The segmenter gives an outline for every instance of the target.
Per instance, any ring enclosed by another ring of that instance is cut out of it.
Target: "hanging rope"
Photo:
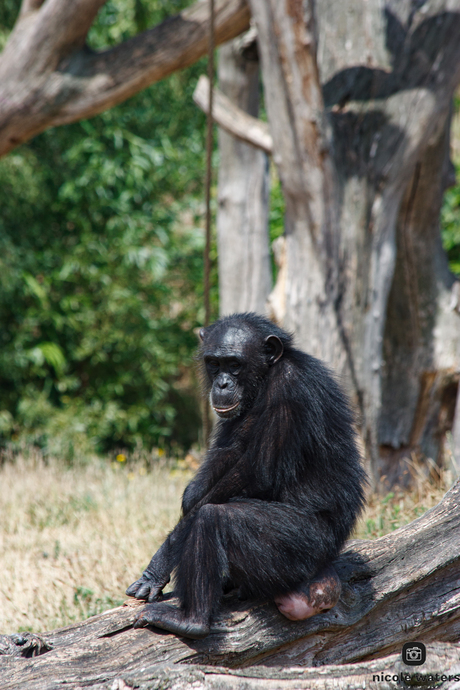
[[[213,132],[213,91],[214,69],[214,52],[215,48],[214,29],[215,16],[214,11],[214,0],[209,0],[209,22],[208,45],[208,69],[209,91],[209,106],[207,116],[206,159],[206,176],[205,180],[206,200],[206,223],[205,238],[204,261],[204,300],[205,316],[204,323],[205,327],[209,325],[210,321],[210,272],[211,226],[211,196],[212,174]],[[210,434],[210,419],[208,402],[205,398],[203,405],[203,441],[205,446],[207,446]]]

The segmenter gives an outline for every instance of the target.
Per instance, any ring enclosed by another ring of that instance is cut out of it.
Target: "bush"
[[[204,117],[191,101],[196,80],[205,68],[203,62],[143,91],[129,101],[93,119],[45,132],[0,161],[0,322],[0,443],[21,445],[32,442],[51,452],[72,455],[77,447],[100,452],[113,448],[179,444],[185,448],[196,440],[199,421],[195,379],[190,370],[197,341],[193,330],[202,322],[202,201]],[[108,0],[90,34],[90,45],[97,48],[114,43],[180,9],[184,2]],[[13,21],[12,0],[0,21]],[[177,420],[178,408],[184,414]]]

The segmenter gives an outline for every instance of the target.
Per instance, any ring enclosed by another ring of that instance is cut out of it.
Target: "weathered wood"
[[[459,645],[443,643],[435,643],[427,649],[427,659],[422,669],[415,670],[403,664],[399,653],[373,661],[354,664],[327,666],[319,669],[311,668],[293,668],[289,669],[256,667],[244,669],[230,669],[207,666],[174,665],[146,663],[141,671],[134,673],[121,673],[108,682],[91,681],[90,684],[74,686],[76,690],[84,687],[93,690],[130,690],[135,687],[145,690],[188,690],[193,687],[202,690],[297,690],[330,690],[337,688],[345,688],[349,690],[361,690],[366,687],[375,690],[387,690],[401,687],[401,681],[410,682],[410,677],[422,672],[426,680],[414,683],[415,687],[433,687],[441,681],[443,690],[457,690],[460,677]],[[64,683],[53,685],[55,689],[63,685],[68,688],[73,686]]]
[[[444,190],[453,183],[449,150],[450,116],[447,112],[445,120],[436,136],[432,138],[416,165],[401,204],[396,226],[396,261],[392,284],[389,294],[383,344],[382,381],[382,408],[379,425],[379,442],[381,446],[379,469],[381,475],[386,475],[389,485],[410,475],[404,459],[422,453],[442,465],[446,431],[452,428],[459,380],[460,344],[458,316],[455,310],[459,284],[449,270],[447,257],[442,247],[439,229],[440,208]]]
[[[286,204],[286,233],[285,252],[286,272],[283,276],[286,312],[284,327],[295,332],[299,343],[308,351],[333,364],[339,372],[346,373],[344,349],[336,321],[335,307],[340,287],[338,276],[338,232],[332,158],[328,140],[327,122],[316,56],[316,42],[312,3],[291,2],[274,0],[250,0],[251,11],[257,27],[264,85],[264,95],[273,142],[273,156],[278,169]]]
[[[450,457],[450,468],[454,477],[460,477],[460,385],[458,385],[454,416],[452,426]],[[457,287],[457,295],[459,291],[460,283]],[[458,303],[456,300],[456,307]]]
[[[340,675],[337,664],[359,664],[343,668],[343,677],[349,678],[350,687],[358,687],[362,677],[373,669],[377,672],[393,665],[396,658],[382,659],[390,654],[400,654],[403,643],[416,640],[426,642],[429,650],[434,642],[458,642],[460,634],[460,481],[446,495],[439,505],[409,525],[375,541],[353,541],[335,565],[343,583],[343,592],[340,602],[333,610],[304,622],[293,623],[283,618],[272,603],[248,605],[228,597],[223,613],[208,638],[198,641],[179,639],[172,635],[146,629],[134,630],[131,626],[140,604],[135,602],[94,617],[80,624],[42,634],[44,641],[53,646],[52,650],[36,658],[26,659],[9,656],[0,657],[0,687],[4,690],[51,690],[62,686],[74,689],[82,687],[106,688],[118,678],[144,680],[163,679],[166,687],[183,687],[175,683],[181,670],[166,671],[163,667],[186,663],[224,666],[230,669],[244,668],[243,674],[258,679],[243,687],[271,687],[264,678],[282,678],[276,668],[258,671],[259,667],[322,666],[323,671],[286,671],[284,687],[328,687],[326,677],[330,670],[332,680]],[[217,681],[227,682],[219,670],[186,671],[186,678],[202,679],[203,687],[217,687]],[[438,672],[451,667],[455,648],[433,646],[440,654]]]
[[[213,119],[219,126],[231,135],[250,145],[263,150],[268,154],[272,154],[273,143],[267,123],[247,113],[215,87],[214,91],[213,112]],[[193,96],[195,103],[207,114],[209,109],[209,81],[206,75],[201,75],[198,81]]]
[[[144,690],[188,690],[193,687],[202,690],[282,690],[329,690],[340,688],[359,690],[366,688],[373,690],[390,690],[401,686],[401,681],[409,682],[411,676],[421,672],[426,679],[425,683],[415,682],[415,687],[433,687],[441,681],[443,690],[457,690],[460,677],[460,645],[436,642],[428,645],[426,663],[417,669],[411,668],[402,663],[401,654],[395,654],[375,660],[353,664],[333,665],[316,668],[251,667],[242,669],[183,664],[166,664],[144,660],[142,669],[127,671],[120,669],[108,680],[103,678],[78,681],[74,682],[61,678],[37,687],[55,690],[62,686],[71,690],[86,688],[93,690],[130,690],[135,687]]]
[[[219,129],[218,137],[220,158],[218,181],[218,202],[216,220],[218,255],[219,297],[220,314],[225,315],[237,312],[253,312],[263,313],[272,283],[268,228],[269,182],[269,165],[266,153]],[[255,120],[259,110],[260,91],[258,51],[249,33],[222,46],[219,52],[218,69],[219,83],[223,92],[222,97]],[[221,99],[217,98],[217,109],[222,110]]]
[[[86,35],[97,12],[106,0],[48,0],[45,4],[38,0],[25,4],[0,58],[0,156],[48,127],[72,122],[95,115],[125,100],[147,86],[193,63],[206,53],[209,18],[208,0],[201,0],[178,15],[108,50],[96,53],[85,46]],[[244,0],[215,0],[215,44],[219,45],[238,35],[249,27],[249,11]]]

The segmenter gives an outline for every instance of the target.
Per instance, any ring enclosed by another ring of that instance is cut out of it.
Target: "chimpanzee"
[[[182,518],[153,557],[140,579],[129,587],[126,594],[150,601],[136,618],[135,627],[153,625],[185,637],[200,638],[209,634],[211,621],[218,611],[223,592],[235,586],[243,597],[274,600],[282,614],[297,621],[333,607],[340,596],[340,583],[332,563],[352,529],[364,502],[365,475],[361,466],[349,404],[333,376],[319,360],[293,347],[291,336],[260,315],[247,313],[228,316],[200,331],[204,378],[212,406],[220,419],[204,462],[182,496]],[[173,570],[180,608],[159,600]]]

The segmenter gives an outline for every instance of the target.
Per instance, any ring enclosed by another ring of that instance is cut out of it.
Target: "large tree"
[[[348,379],[361,413],[362,432],[368,455],[373,461],[374,477],[398,473],[397,458],[418,450],[436,458],[442,433],[452,420],[460,359],[460,323],[456,306],[457,285],[450,274],[440,241],[439,213],[449,165],[448,136],[452,97],[460,78],[460,2],[370,2],[319,2],[313,15],[313,3],[251,0],[251,8],[258,30],[266,100],[275,156],[286,201],[286,265],[284,322],[312,352],[329,361]]]
[[[362,434],[375,479],[383,474],[395,478],[401,471],[400,458],[419,451],[437,460],[445,431],[452,426],[460,366],[459,289],[449,270],[440,240],[439,213],[443,191],[450,178],[448,147],[452,95],[460,80],[460,0],[371,0],[323,1],[315,5],[312,0],[248,0],[255,24],[273,152],[286,202],[284,260],[277,289],[276,317],[295,333],[300,345],[331,363],[347,381],[359,411]],[[90,116],[127,98],[141,88],[196,60],[206,51],[207,4],[201,1],[180,15],[101,54],[85,48],[86,34],[103,0],[24,0],[18,22],[3,52],[0,67],[0,152],[4,153],[45,128]],[[249,28],[250,11],[243,0],[217,1],[216,43],[229,40]]]

